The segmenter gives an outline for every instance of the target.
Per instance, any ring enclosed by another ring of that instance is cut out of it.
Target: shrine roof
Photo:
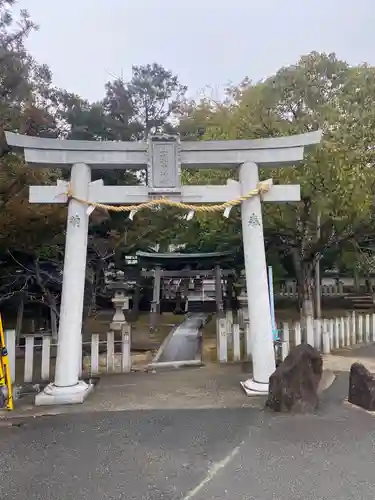
[[[222,252],[194,253],[179,253],[175,252],[167,253],[150,252],[138,251],[136,255],[141,263],[158,264],[165,268],[169,264],[173,265],[176,264],[197,264],[210,261],[217,265],[233,259],[233,252],[229,251]]]

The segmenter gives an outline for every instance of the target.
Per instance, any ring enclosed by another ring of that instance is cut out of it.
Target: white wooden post
[[[233,361],[237,362],[241,360],[241,355],[240,334],[240,329],[239,325],[240,324],[234,323],[232,329],[233,327]]]
[[[334,326],[334,321],[333,319],[329,319],[328,324],[330,340],[330,349],[334,348],[335,346],[335,340],[334,331],[335,333]]]
[[[301,344],[302,343],[301,326],[300,322],[296,322],[294,326],[294,345],[297,346]]]
[[[372,314],[372,324],[371,337],[371,341],[374,342],[375,342],[375,314]]]
[[[122,364],[121,368],[123,373],[131,372],[131,326],[127,323],[122,325]]]
[[[363,343],[363,316],[361,313],[358,317],[358,343]]]
[[[229,343],[233,343],[233,311],[231,310],[227,310],[225,314],[227,327],[227,335],[228,341]]]
[[[355,311],[352,311],[351,318],[351,344],[354,345],[357,343],[357,317]]]
[[[314,322],[314,347],[319,350],[321,350],[322,346],[322,324],[320,319],[315,319]]]
[[[312,345],[310,346],[315,347],[315,343],[314,326],[314,321],[312,316],[311,315],[307,315],[305,320],[306,324],[306,338],[307,344]]]
[[[341,317],[340,320],[340,347],[344,347],[345,345],[345,326],[344,317]]]
[[[330,354],[331,349],[330,348],[330,334],[328,328],[328,324],[326,323],[323,324],[322,343],[322,348],[323,354]]]
[[[286,360],[285,359],[289,353],[290,347],[289,327],[288,323],[283,323],[283,328],[282,347],[282,360]]]
[[[335,340],[334,344],[336,349],[338,349],[340,346],[340,323],[338,318],[335,318],[334,329],[335,327]]]
[[[217,318],[217,349],[218,361],[225,364],[228,360],[228,353],[227,330],[227,324],[225,318]]]
[[[49,336],[43,336],[42,341],[42,351],[41,372],[41,377],[43,381],[49,380],[50,376],[50,365],[51,337]]]
[[[330,340],[329,323],[328,319],[324,318],[323,320],[322,318],[322,351],[324,354],[325,344],[327,347],[327,343],[328,341],[329,348],[330,351],[330,345],[331,347]],[[327,338],[326,339],[324,338],[325,334]]]
[[[91,339],[91,358],[90,367],[91,375],[95,375],[99,373],[99,334],[92,334]]]
[[[58,322],[56,313],[54,309],[50,308],[50,312],[51,330],[52,338],[55,342],[57,340],[58,336],[58,328],[57,324]]]
[[[370,315],[368,314],[366,314],[365,319],[365,342],[368,343],[370,342]]]
[[[16,330],[12,329],[10,330],[5,330],[4,335],[5,333],[5,338],[6,346],[8,353],[8,357],[10,373],[12,383],[14,383],[15,379],[16,357]]]
[[[245,328],[245,332],[244,330],[245,336],[245,359],[248,360],[251,358],[252,351],[251,342],[251,332],[249,324],[248,320],[247,322],[246,320],[244,326]]]
[[[350,332],[351,323],[350,318],[347,316],[344,321],[345,321],[345,333],[346,345],[349,346],[351,345],[351,330]]]
[[[110,372],[114,370],[114,352],[115,354],[114,347],[114,331],[108,331],[107,334],[107,361],[106,366],[107,372]]]
[[[25,353],[24,376],[24,382],[28,383],[32,382],[33,376],[34,351],[34,336],[30,335],[26,335],[28,336],[25,336]]]

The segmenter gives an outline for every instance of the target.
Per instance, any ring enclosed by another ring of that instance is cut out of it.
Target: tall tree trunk
[[[314,283],[312,269],[309,263],[308,264],[303,265],[303,271],[301,287],[301,310],[301,317],[305,318],[308,316],[314,316],[314,304],[313,297]]]
[[[293,263],[297,280],[298,302],[301,318],[305,318],[308,316],[313,316],[314,309],[313,308],[313,292],[314,288],[313,271],[314,267],[312,262],[306,262],[302,260],[300,252],[297,248],[293,248],[292,251]]]

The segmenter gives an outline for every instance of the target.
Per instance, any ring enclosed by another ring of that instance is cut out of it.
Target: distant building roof
[[[199,266],[202,264],[221,265],[222,263],[231,261],[234,257],[233,252],[229,251],[223,252],[197,253],[168,253],[148,252],[138,251],[136,254],[141,264],[147,265],[159,265],[165,268],[183,265],[189,265],[195,267]]]

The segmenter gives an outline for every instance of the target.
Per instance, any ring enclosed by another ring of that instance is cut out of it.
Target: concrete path
[[[352,347],[344,348],[334,351],[334,354],[323,356],[324,365],[330,369],[337,372],[349,372],[351,364],[358,362],[364,364],[370,372],[375,373],[375,344],[360,344]]]
[[[94,391],[82,405],[54,407],[36,407],[32,404],[32,400],[20,400],[16,405],[16,411],[9,413],[0,413],[0,419],[22,417],[30,415],[53,415],[63,413],[73,413],[109,411],[181,409],[226,408],[255,407],[260,408],[264,407],[264,397],[258,398],[246,398],[239,382],[249,377],[249,373],[243,373],[239,364],[230,364],[224,365],[212,364],[206,366],[173,370],[155,373],[149,372],[140,372],[125,374],[108,375],[101,378]]]
[[[181,324],[176,326],[167,338],[165,343],[161,347],[154,360],[153,363],[160,362],[180,361],[195,360],[199,354],[200,340],[200,332],[207,319],[207,315],[202,313],[189,313]]]

